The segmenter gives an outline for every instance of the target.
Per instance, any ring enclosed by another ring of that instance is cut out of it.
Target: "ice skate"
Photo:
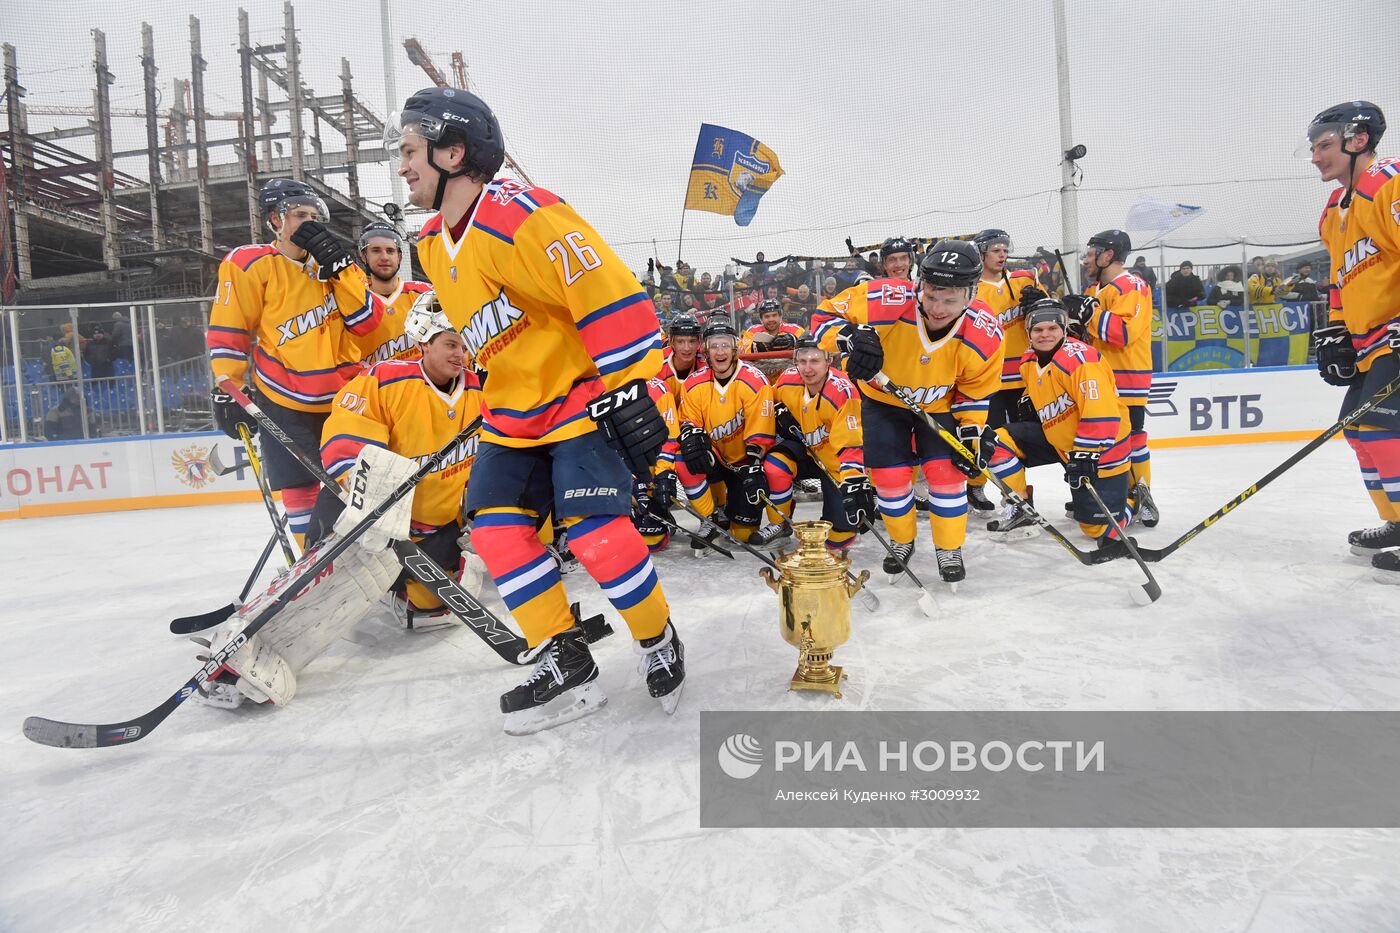
[[[940,576],[944,582],[949,584],[951,589],[956,592],[957,584],[965,579],[966,575],[965,568],[960,548],[936,549],[936,560]]]
[[[891,542],[891,547],[898,559],[892,555],[887,555],[883,560],[882,568],[887,576],[887,582],[892,586],[896,584],[900,578],[904,576],[904,567],[907,566],[915,550],[914,542],[906,543]]]
[[[763,550],[776,550],[781,548],[790,541],[793,535],[791,524],[786,521],[780,524],[771,524],[755,533],[749,540],[750,545]]]
[[[1374,554],[1371,559],[1371,564],[1375,571],[1373,579],[1381,583],[1395,585],[1400,585],[1400,551],[1389,550]]]
[[[986,527],[996,540],[1007,541],[1024,540],[1034,537],[1039,534],[1040,529],[1028,510],[1018,504],[1007,502],[998,512],[997,517],[987,523]]]
[[[583,631],[576,627],[553,637],[537,648],[535,668],[524,682],[501,696],[501,708],[505,716],[504,731],[510,735],[528,735],[587,716],[600,710],[606,702],[606,696],[596,682],[598,669],[591,656]]]
[[[673,714],[680,700],[685,679],[684,648],[672,624],[668,621],[661,635],[638,642],[638,650],[642,656],[639,662],[639,672],[645,677],[650,695],[658,700],[667,715]]]
[[[969,484],[967,488],[967,493],[970,510],[981,513],[989,513],[997,511],[996,507],[987,496],[983,485],[973,485]]]
[[[1388,521],[1376,527],[1354,531],[1348,534],[1348,544],[1353,555],[1370,558],[1387,549],[1400,548],[1400,522]]]

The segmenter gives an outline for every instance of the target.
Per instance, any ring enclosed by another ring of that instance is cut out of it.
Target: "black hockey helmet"
[[[433,87],[421,90],[410,96],[399,113],[392,116],[385,126],[385,145],[391,154],[397,155],[399,143],[410,128],[429,143],[428,163],[439,173],[439,182],[433,206],[433,210],[439,210],[448,178],[466,176],[483,183],[489,181],[498,173],[505,158],[503,136],[499,122],[489,106],[474,94],[462,89]],[[461,142],[465,148],[464,162],[459,169],[450,173],[440,166],[433,156],[432,149],[446,146]]]
[[[919,280],[941,288],[965,287],[971,289],[975,288],[981,276],[983,267],[980,250],[970,241],[945,239],[935,243],[919,263]]]
[[[1009,252],[1012,248],[1011,237],[1007,231],[996,228],[988,228],[978,232],[972,237],[972,241],[977,247],[980,253],[984,254],[994,245],[1005,245]]]
[[[794,353],[806,350],[816,350],[825,352],[814,335],[810,333],[805,333],[795,339]]]
[[[1115,262],[1126,263],[1128,256],[1132,249],[1130,236],[1124,230],[1110,229],[1091,236],[1087,241],[1087,245],[1098,250],[1113,250]],[[1099,264],[1099,268],[1105,268],[1107,264]]]
[[[258,192],[259,203],[263,218],[271,225],[267,215],[274,213],[284,215],[288,208],[295,206],[312,206],[318,210],[320,220],[325,221],[329,219],[329,212],[324,202],[314,189],[304,182],[286,178],[273,178],[264,183]]]
[[[733,323],[726,316],[717,316],[707,321],[703,327],[702,340],[707,343],[712,337],[725,336],[733,338],[737,343],[738,333]]]
[[[776,299],[765,299],[757,305],[757,312],[760,317],[769,312],[777,312],[781,314],[783,309],[781,302]]]
[[[1068,313],[1064,304],[1059,298],[1047,297],[1036,300],[1025,313],[1025,326],[1028,332],[1038,323],[1056,323],[1063,331],[1068,329]]]
[[[702,336],[702,328],[698,320],[694,315],[687,313],[679,313],[672,318],[667,329],[667,333],[670,338],[681,336],[698,338]]]
[[[1385,116],[1378,106],[1368,101],[1358,100],[1343,103],[1327,108],[1312,119],[1307,130],[1307,139],[1309,146],[1326,133],[1336,133],[1343,144],[1344,150],[1350,152],[1347,142],[1362,131],[1368,134],[1367,150],[1358,150],[1358,154],[1362,151],[1375,151],[1386,128]]]
[[[404,242],[403,238],[395,227],[386,221],[377,220],[371,222],[364,227],[357,243],[357,251],[362,254],[372,239],[391,239],[402,254],[404,247]]]
[[[902,253],[909,253],[912,259],[915,252],[915,244],[907,238],[902,236],[896,236],[885,239],[879,250],[879,256],[882,261],[895,254]]]

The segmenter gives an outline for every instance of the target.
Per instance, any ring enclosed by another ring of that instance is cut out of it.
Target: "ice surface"
[[[19,732],[25,715],[107,722],[150,709],[194,671],[194,645],[166,633],[170,617],[218,607],[233,598],[268,532],[261,504],[14,521],[0,524],[4,649],[0,654],[0,930],[244,929],[249,930],[902,930],[1400,930],[1400,834],[1392,831],[978,830],[702,831],[698,825],[698,714],[701,709],[1387,710],[1400,708],[1400,590],[1373,583],[1365,563],[1346,555],[1345,532],[1376,521],[1346,446],[1332,443],[1154,569],[1166,594],[1148,609],[1129,600],[1139,574],[1129,562],[1083,568],[1046,539],[999,546],[973,530],[966,552],[969,577],[955,597],[936,590],[943,616],[924,619],[909,587],[876,583],[884,607],[876,618],[856,607],[854,639],[837,654],[852,676],[845,701],[784,692],[796,655],[777,635],[776,603],[747,554],[696,561],[682,545],[656,559],[688,651],[689,678],[681,709],[669,720],[646,695],[625,628],[595,648],[610,703],[598,716],[530,738],[502,735],[496,697],[520,678],[462,628],[412,635],[372,616],[303,674],[297,699],[285,709],[226,712],[186,702],[156,734],[127,749],[61,750],[32,745]],[[1166,518],[1142,542],[1163,546],[1293,451],[1291,444],[1155,452],[1156,498]],[[1065,489],[1054,471],[1034,471],[1038,502],[1058,525]],[[589,611],[606,605],[581,571],[566,580]],[[927,582],[937,578],[925,529],[914,566]],[[855,563],[878,572],[879,544],[861,542]]]

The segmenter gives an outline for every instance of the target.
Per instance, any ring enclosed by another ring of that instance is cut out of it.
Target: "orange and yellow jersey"
[[[983,279],[979,281],[976,297],[988,307],[1003,331],[1003,362],[1001,384],[1002,389],[1022,388],[1024,384],[1019,370],[1020,358],[1029,347],[1029,341],[1020,304],[1021,294],[1028,286],[1040,287],[1032,270],[1015,270],[994,281]]]
[[[318,281],[315,260],[293,261],[272,245],[248,245],[231,250],[219,267],[219,287],[211,307],[207,342],[215,378],[228,376],[241,385],[245,380],[251,358],[254,384],[273,402],[287,408],[310,412],[327,412],[337,391],[360,370],[358,365],[341,358],[345,330],[358,335],[371,333],[381,322],[384,306],[369,290],[363,271],[353,265],[328,282]]]
[[[653,468],[653,475],[659,475],[666,470],[674,470],[675,463],[679,455],[679,416],[677,406],[668,386],[659,376],[648,381],[647,386],[649,394],[655,403],[667,427],[667,440],[663,446],[657,462]]]
[[[1039,416],[1046,439],[1060,454],[1063,461],[1071,450],[1099,451],[1099,472],[1101,476],[1113,476],[1130,469],[1131,446],[1129,441],[1130,423],[1127,407],[1115,389],[1115,374],[1093,347],[1068,337],[1046,365],[1041,365],[1034,350],[1030,349],[1019,359],[1026,392]]]
[[[1000,388],[1002,369],[1002,333],[991,311],[975,298],[946,334],[936,341],[930,338],[918,305],[916,285],[903,279],[881,279],[866,283],[866,291],[854,300],[851,310],[877,331],[884,351],[884,372],[893,382],[908,389],[924,410],[933,413],[950,413],[959,424],[985,425],[989,410],[989,397]],[[859,388],[866,397],[897,407],[904,407],[897,397],[864,382]]]
[[[1332,194],[1320,219],[1319,234],[1329,254],[1331,271],[1328,287],[1330,321],[1345,324],[1356,350],[1358,370],[1368,371],[1374,361],[1389,353],[1388,325],[1400,318],[1400,158],[1373,160],[1358,180],[1350,206],[1344,213],[1339,205],[1345,189],[1338,187]]]
[[[705,370],[707,365],[702,353],[697,353],[695,360],[691,368],[683,373],[677,371],[673,361],[673,350],[668,346],[664,351],[664,357],[662,365],[657,377],[661,379],[667,386],[676,404],[679,405],[682,396],[684,384],[691,374]]]
[[[1142,279],[1129,272],[1123,272],[1106,284],[1091,284],[1084,293],[1098,299],[1100,307],[1086,323],[1086,331],[1093,346],[1113,370],[1119,397],[1130,407],[1146,405],[1152,381],[1152,298],[1150,289]]]
[[[481,414],[481,388],[476,374],[467,368],[449,393],[438,389],[426,376],[418,359],[381,361],[348,383],[337,395],[322,433],[321,460],[327,472],[338,479],[354,465],[361,449],[370,444],[419,461],[437,451]],[[463,496],[478,447],[478,435],[474,434],[445,457],[440,467],[417,484],[412,505],[412,524],[416,532],[438,527],[460,519]]]
[[[641,284],[603,240],[570,206],[548,191],[505,178],[487,184],[469,212],[461,239],[455,239],[438,213],[419,231],[418,258],[451,322],[460,329],[470,354],[487,374],[483,391],[483,435],[489,442],[512,447],[533,447],[581,436],[596,429],[585,408],[590,401],[633,380],[655,377],[661,365],[661,336],[654,307]]]
[[[419,349],[405,336],[405,323],[407,315],[420,295],[431,290],[431,286],[421,282],[400,280],[396,290],[388,296],[379,296],[384,308],[383,318],[371,333],[361,336],[347,331],[342,353],[344,359],[366,367],[396,357],[418,357]]]
[[[822,300],[812,315],[811,324],[813,335],[823,349],[830,353],[837,353],[836,338],[845,324],[852,323],[858,325],[864,323],[865,296],[869,282],[861,282]]]
[[[768,334],[762,324],[756,324],[745,330],[741,337],[739,348],[740,352],[762,352],[765,348],[761,345],[777,335],[764,336],[760,341],[760,336]],[[796,338],[802,336],[805,332],[804,328],[796,324],[784,321],[780,326],[779,333],[789,334]]]
[[[680,422],[696,425],[709,435],[716,456],[725,464],[734,466],[744,462],[746,447],[753,445],[767,451],[776,440],[771,387],[761,371],[749,363],[737,361],[736,369],[724,385],[719,382],[710,368],[692,374],[686,381],[680,407]]]
[[[854,384],[841,372],[831,369],[819,392],[815,396],[809,392],[795,366],[782,373],[773,384],[773,400],[785,406],[797,422],[802,432],[805,446],[839,482],[864,474],[863,440],[860,417],[860,398]]]

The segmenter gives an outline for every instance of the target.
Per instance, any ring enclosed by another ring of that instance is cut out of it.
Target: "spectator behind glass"
[[[1286,280],[1283,286],[1282,299],[1290,301],[1316,301],[1321,300],[1317,282],[1313,277],[1313,264],[1309,261],[1304,260],[1298,264],[1295,273]]]
[[[106,333],[101,326],[97,325],[93,329],[86,343],[83,353],[84,359],[88,364],[90,373],[92,378],[107,378],[113,376],[112,345]]]
[[[45,415],[44,422],[45,437],[49,440],[69,440],[80,439],[84,437],[81,403],[76,388],[69,388],[58,403]],[[95,424],[90,424],[92,436],[97,436]]]
[[[129,361],[133,360],[132,337],[129,320],[126,315],[119,311],[112,312],[111,326],[108,331],[111,341],[113,359],[125,359]]]
[[[64,325],[53,337],[50,352],[50,370],[53,380],[59,382],[71,380],[77,378],[78,363],[67,335],[71,333],[71,325]]]
[[[1192,262],[1184,261],[1169,279],[1165,286],[1165,302],[1168,307],[1192,307],[1205,299],[1205,288],[1203,282],[1194,272]]]
[[[1239,306],[1243,304],[1244,298],[1244,286],[1239,280],[1240,270],[1235,266],[1226,266],[1218,270],[1215,283],[1210,290],[1208,297],[1208,304],[1222,306]]]
[[[1150,288],[1155,288],[1157,284],[1157,277],[1155,271],[1148,266],[1145,256],[1139,255],[1134,264],[1129,270],[1147,283]]]
[[[1247,284],[1251,306],[1272,303],[1280,299],[1275,296],[1282,291],[1283,282],[1278,273],[1277,263],[1271,260],[1263,262],[1263,267],[1260,273],[1251,275]]]
[[[823,281],[822,290],[822,294],[823,298],[830,298],[835,296],[838,291],[838,279],[833,275],[827,275]]]
[[[756,253],[755,261],[749,268],[753,276],[753,281],[758,282],[768,275],[769,266],[765,259],[765,254],[761,251]]]

